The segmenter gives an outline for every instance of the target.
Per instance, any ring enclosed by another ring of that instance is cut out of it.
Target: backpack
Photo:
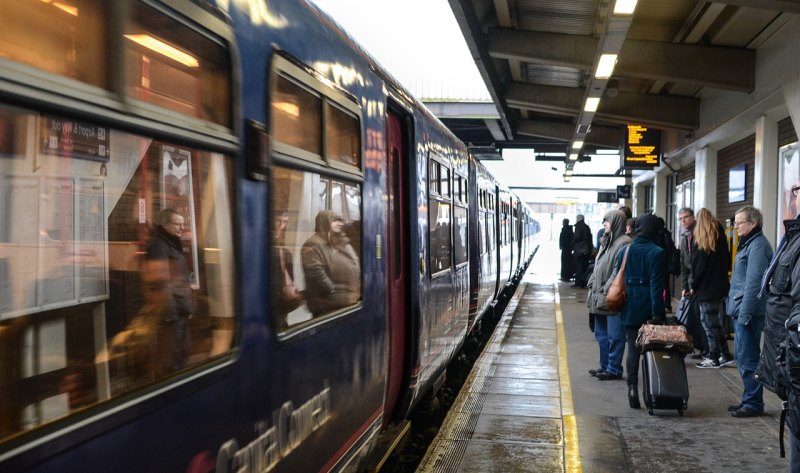
[[[782,402],[782,409],[780,421],[780,448],[781,458],[785,456],[783,441],[784,426],[788,423],[790,429],[796,436],[800,436],[800,314],[796,314],[788,319],[785,324],[786,330],[785,340],[780,343],[777,361],[776,383],[781,399],[787,399]]]

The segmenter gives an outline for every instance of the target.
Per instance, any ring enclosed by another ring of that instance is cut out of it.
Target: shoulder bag
[[[625,251],[622,262],[612,283],[606,295],[605,302],[607,309],[611,312],[619,312],[625,304],[626,300],[625,280],[624,275],[629,246],[628,246]]]

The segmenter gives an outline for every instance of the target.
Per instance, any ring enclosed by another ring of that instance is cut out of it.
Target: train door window
[[[141,2],[133,2],[131,20],[125,29],[124,38],[126,51],[125,58],[127,73],[127,94],[133,98],[190,116],[210,121],[227,127],[231,127],[231,67],[227,49],[222,43],[184,26],[180,22]]]
[[[360,306],[362,299],[362,265],[361,249],[362,233],[361,210],[362,201],[361,112],[354,99],[294,62],[275,54],[271,79],[271,133],[274,165],[271,169],[271,200],[273,212],[273,238],[271,291],[273,323],[278,332],[294,331],[315,325],[321,319],[329,319],[349,313]]]
[[[440,173],[441,165],[437,162],[433,160],[429,160],[429,192],[433,195],[440,195]]]
[[[451,268],[452,231],[451,226],[451,200],[449,196],[449,182],[450,170],[441,162],[434,158],[435,154],[431,153],[428,168],[437,170],[429,175],[431,182],[429,187],[438,188],[440,195],[431,193],[429,200],[428,214],[429,218],[429,265],[432,275],[443,272]]]
[[[466,179],[457,174],[454,174],[453,225],[453,243],[455,264],[458,266],[466,263],[468,256],[468,223],[467,219],[468,209],[466,203]]]
[[[169,378],[183,370],[203,366],[232,351],[236,324],[233,218],[234,200],[232,159],[219,153],[116,129],[89,121],[0,106],[0,120],[10,144],[0,160],[0,291],[0,440]],[[80,129],[82,146],[65,146]]]
[[[105,13],[108,3],[102,0],[75,0],[68,2],[20,1],[0,1],[0,57],[99,87],[108,88],[108,69],[105,64],[107,39]]]

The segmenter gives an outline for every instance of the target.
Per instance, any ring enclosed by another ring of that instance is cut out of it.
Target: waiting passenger
[[[176,371],[185,367],[189,349],[189,321],[195,313],[195,302],[191,284],[189,268],[180,237],[184,230],[184,219],[176,210],[167,208],[158,214],[146,255],[146,269],[144,279],[151,294],[151,300],[163,301],[164,306],[153,310],[161,314],[161,323],[166,325],[162,332],[159,343],[169,351],[170,370]],[[164,298],[157,297],[162,290]]]
[[[628,218],[626,223],[626,227],[625,234],[632,238],[634,237],[634,230],[636,222],[636,218]]]
[[[303,293],[296,288],[294,281],[293,260],[291,252],[285,246],[285,235],[289,219],[287,211],[280,211],[276,213],[273,230],[272,265],[273,309],[273,318],[277,330],[281,331],[288,328],[288,314],[298,308],[303,303]]]
[[[633,242],[628,248],[628,255],[624,272],[627,298],[621,313],[626,332],[626,343],[627,347],[626,364],[629,404],[631,408],[641,408],[638,393],[638,375],[640,356],[636,343],[639,330],[644,323],[650,320],[662,324],[665,320],[665,314],[663,297],[664,271],[666,264],[666,253],[656,242],[660,233],[660,225],[657,217],[650,213],[636,219]],[[616,259],[616,267],[620,267],[625,251],[620,251]]]
[[[304,243],[301,253],[306,285],[305,295],[308,308],[315,317],[355,304],[360,298],[360,262],[343,231],[343,220],[340,214],[331,210],[322,210],[315,219],[315,233]]]
[[[573,230],[571,225],[569,219],[563,219],[562,224],[562,229],[559,238],[559,247],[561,251],[561,281],[568,282],[574,277],[574,264],[572,254],[572,248]]]
[[[781,343],[786,341],[787,337],[786,323],[792,318],[797,317],[800,306],[800,264],[798,264],[800,252],[800,184],[791,188],[794,199],[796,218],[783,221],[785,233],[762,280],[759,296],[766,299],[766,313],[764,333],[764,342],[760,360],[754,376],[756,380],[785,401],[786,417],[789,432],[790,458],[789,472],[800,472],[800,393],[791,386],[800,384],[796,369],[788,371],[777,361],[781,352]]]
[[[584,221],[584,216],[580,214],[576,216],[576,221],[572,245],[575,264],[575,284],[571,287],[582,288],[586,288],[587,280],[588,276],[587,272],[594,246],[592,242],[592,234],[590,229]]]
[[[624,233],[627,219],[621,211],[615,210],[606,213],[603,220],[604,233],[598,254],[595,261],[593,272],[588,281],[589,293],[587,299],[590,314],[594,315],[594,330],[599,349],[599,370],[589,370],[590,374],[601,380],[621,379],[623,373],[622,360],[625,348],[625,331],[622,325],[620,312],[610,312],[605,305],[605,296],[613,281],[611,277],[613,272],[617,254],[631,243],[631,238]]]
[[[765,301],[757,299],[762,277],[769,265],[773,252],[769,242],[762,232],[762,213],[753,206],[744,206],[735,213],[734,224],[739,237],[728,297],[727,314],[733,318],[735,331],[734,348],[737,364],[744,387],[740,403],[728,407],[733,417],[751,417],[763,414],[764,407],[763,394],[763,386],[753,378],[760,356],[760,341],[764,325],[765,309]]]
[[[708,209],[702,208],[697,214],[697,222],[694,232],[694,241],[692,249],[691,266],[692,281],[691,286],[691,295],[697,299],[701,321],[708,343],[709,356],[696,365],[699,368],[717,368],[734,364],[727,342],[727,335],[723,329],[722,313],[723,298],[728,295],[729,288],[728,273],[730,257],[727,240],[723,226]]]
[[[694,359],[704,359],[708,357],[708,341],[699,319],[697,301],[691,297],[691,283],[692,279],[691,270],[691,258],[694,246],[694,230],[696,226],[696,221],[694,212],[691,208],[685,207],[678,211],[679,220],[682,228],[680,239],[680,270],[682,290],[681,295],[690,299],[690,310],[687,321],[686,328],[693,338],[695,347],[700,352],[691,356]]]

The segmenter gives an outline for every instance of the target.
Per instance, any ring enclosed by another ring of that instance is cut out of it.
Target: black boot
[[[641,407],[640,404],[637,385],[632,384],[628,386],[628,392],[629,404],[631,408],[638,409]]]

